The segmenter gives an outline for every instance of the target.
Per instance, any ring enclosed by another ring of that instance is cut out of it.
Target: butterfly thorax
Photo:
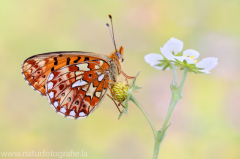
[[[119,50],[112,52],[109,56],[110,59],[112,59],[110,62],[109,82],[110,82],[112,83],[117,82],[117,78],[120,74],[121,66],[120,60],[123,61],[123,47],[120,47]]]
[[[110,67],[108,77],[110,83],[114,83],[117,82],[117,77],[118,77],[120,73],[117,65],[115,61],[113,59],[110,63]]]

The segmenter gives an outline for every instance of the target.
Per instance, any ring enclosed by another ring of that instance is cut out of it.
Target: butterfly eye
[[[123,57],[121,62],[125,61],[124,60],[124,59]]]
[[[116,54],[118,57],[119,60],[121,58],[121,54],[118,52],[116,52]]]

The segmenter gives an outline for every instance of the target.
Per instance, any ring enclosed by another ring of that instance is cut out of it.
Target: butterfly
[[[35,55],[26,59],[21,66],[21,70],[25,80],[34,90],[47,97],[50,104],[57,112],[67,117],[78,118],[82,118],[87,116],[95,110],[105,95],[108,88],[111,92],[111,85],[117,81],[117,77],[122,74],[127,78],[134,78],[126,75],[121,68],[121,62],[123,62],[123,47],[120,47],[117,51],[113,33],[111,35],[114,43],[115,49],[109,56],[92,52],[74,51],[70,51],[52,52]],[[112,18],[110,14],[109,16],[112,24]],[[110,31],[108,23],[107,25]]]

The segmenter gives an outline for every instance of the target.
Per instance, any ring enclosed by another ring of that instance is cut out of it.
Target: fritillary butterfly
[[[120,61],[123,61],[123,47],[120,47],[120,49],[115,51],[108,56],[101,54],[89,52],[75,51],[52,52],[40,54],[30,57],[23,62],[22,67],[22,73],[26,81],[31,87],[42,95],[47,97],[52,107],[59,113],[67,117],[80,118],[88,116],[99,104],[105,95],[107,90],[112,83],[117,82],[117,77],[122,73],[125,77],[130,78],[121,69],[121,65]],[[113,37],[114,44],[115,46],[114,35]]]

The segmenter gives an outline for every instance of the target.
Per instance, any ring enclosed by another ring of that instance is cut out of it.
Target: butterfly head
[[[123,47],[121,46],[118,50],[113,52],[110,56],[111,59],[115,59],[122,62],[124,61],[123,55],[124,55]]]
[[[110,27],[108,23],[106,24],[109,29],[110,34],[115,48],[115,51],[112,53],[111,53],[109,57],[112,59],[117,60],[119,64],[119,61],[123,62],[124,61],[123,54],[123,49],[122,45],[119,49],[120,50],[117,50],[115,41],[114,36],[113,28],[112,17],[113,16],[109,15],[110,21],[111,19],[112,29],[112,33]]]

